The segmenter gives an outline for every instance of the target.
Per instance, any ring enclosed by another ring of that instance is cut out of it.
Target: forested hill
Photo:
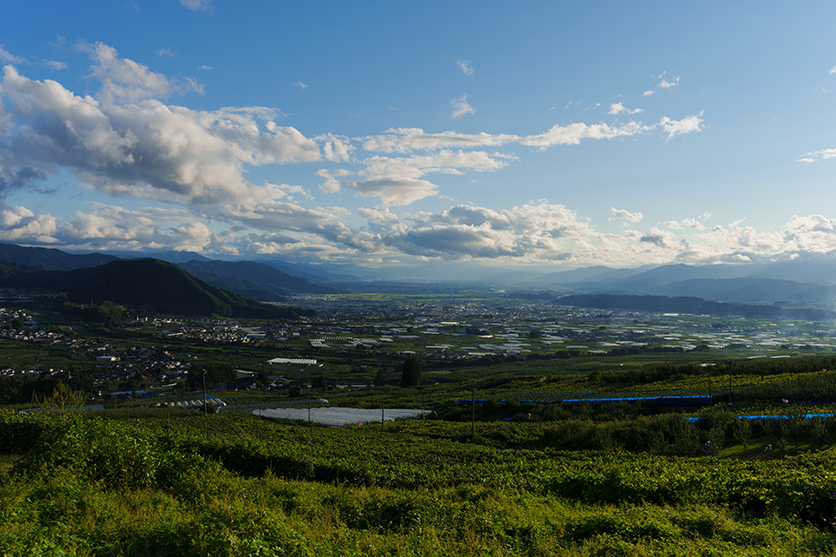
[[[68,292],[68,300],[78,303],[96,303],[108,300],[120,305],[161,313],[200,316],[220,315],[230,317],[295,318],[302,314],[311,314],[308,310],[281,308],[257,302],[226,290],[214,287],[191,275],[173,264],[154,259],[118,260],[96,268],[92,274]]]
[[[730,316],[805,319],[809,320],[824,319],[833,316],[831,312],[809,308],[790,308],[778,306],[754,305],[714,302],[695,297],[681,297],[598,294],[572,295],[559,298],[555,301],[562,305],[603,309],[616,309],[666,313],[706,314],[721,316]]]

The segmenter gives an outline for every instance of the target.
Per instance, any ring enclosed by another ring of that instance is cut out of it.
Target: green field
[[[166,326],[138,323],[125,330],[56,321],[47,327],[70,335],[72,345],[0,340],[0,368],[36,371],[32,379],[3,378],[0,387],[18,402],[0,411],[0,555],[653,555],[836,555],[836,417],[836,357],[832,348],[833,324],[717,319],[706,316],[666,316],[556,308],[515,293],[497,301],[496,293],[463,291],[438,294],[412,290],[393,294],[376,293],[317,297],[321,318],[298,323],[236,322],[228,326],[283,330],[287,340],[206,342],[166,333],[208,326],[203,321],[173,320]],[[107,380],[93,388],[99,352],[126,360],[139,347],[167,354],[171,361],[224,366],[309,382],[322,377],[327,385],[310,389],[210,391],[229,404],[216,416],[155,405],[196,399],[199,390],[176,395],[151,379]],[[252,415],[252,408],[327,397],[330,405],[375,408],[426,407],[428,419],[334,429],[303,422],[271,422]],[[105,398],[105,411],[75,412],[92,391],[73,393],[66,387],[89,389],[149,387],[158,397],[124,402]],[[574,403],[565,399],[710,395],[715,398],[704,406],[655,406],[648,402]],[[398,385],[404,359],[415,355],[422,361],[422,382],[409,389]],[[263,364],[274,357],[317,359],[315,366]],[[371,346],[343,346],[356,338],[377,338]],[[314,347],[322,338],[335,339],[334,346]],[[750,421],[737,417],[746,414],[773,416]],[[58,411],[18,414],[32,407]],[[447,350],[427,349],[427,345],[450,345]]]

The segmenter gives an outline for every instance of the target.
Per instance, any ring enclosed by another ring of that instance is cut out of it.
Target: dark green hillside
[[[10,279],[13,277],[20,276],[29,273],[42,270],[42,268],[15,262],[0,260],[0,280],[6,279]]]
[[[293,310],[262,304],[225,290],[214,287],[194,277],[175,265],[155,259],[115,261],[97,268],[90,277],[68,293],[69,300],[78,303],[96,303],[109,300],[117,304],[163,313],[202,316],[217,315],[237,317],[290,318],[298,316]]]
[[[211,285],[257,299],[267,301],[276,301],[277,297],[298,293],[332,294],[342,292],[336,288],[312,283],[306,279],[292,276],[284,272],[264,264],[247,261],[234,262],[218,261],[201,261],[193,260],[186,263],[180,263],[178,266]]]
[[[21,266],[25,269],[13,267],[3,267],[0,271],[0,286],[16,288],[40,288],[63,292],[69,291],[86,281],[99,267],[91,267],[76,269],[70,271],[50,270],[44,270],[29,266]]]

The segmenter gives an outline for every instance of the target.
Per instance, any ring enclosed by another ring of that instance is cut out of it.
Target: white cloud
[[[698,230],[705,230],[705,226],[697,220],[689,218],[687,218],[682,221],[683,225],[690,228]]]
[[[195,12],[200,11],[212,11],[214,8],[214,4],[209,0],[179,0],[182,5],[187,8]]]
[[[621,210],[613,208],[611,208],[613,215],[617,218],[622,218],[632,223],[640,222],[643,218],[643,214],[640,212],[635,213],[631,213],[625,210]]]
[[[37,63],[42,66],[55,71],[67,69],[67,64],[63,62],[52,60],[41,60]]]
[[[371,224],[392,226],[398,223],[398,217],[390,211],[388,207],[381,208],[362,208],[358,209],[357,214]]]
[[[654,90],[647,90],[641,95],[644,97],[650,96],[656,93],[655,92]]]
[[[204,65],[198,66],[198,70],[206,71],[210,71],[212,70],[212,66]]]
[[[663,223],[664,225],[665,226],[671,229],[678,230],[683,228],[681,224],[678,221],[672,220]]]
[[[300,81],[301,82],[298,82],[294,83],[294,86],[300,89],[305,90],[308,88],[308,85]]]
[[[674,235],[670,232],[659,229],[655,227],[652,227],[649,232],[643,235],[639,240],[639,242],[648,243],[667,250],[676,250],[678,245],[674,240]]]
[[[438,186],[427,181],[408,178],[379,178],[359,182],[355,181],[348,181],[342,182],[345,186],[355,191],[355,194],[361,197],[377,197],[387,206],[407,205],[424,198],[437,194]]]
[[[28,61],[24,58],[12,54],[7,51],[4,44],[0,44],[0,62],[4,62],[16,64],[28,64]]]
[[[454,132],[427,133],[421,128],[403,128],[389,129],[383,134],[361,138],[363,148],[367,151],[389,153],[407,153],[417,150],[425,150],[459,148],[471,148],[517,144],[541,148],[546,148],[556,145],[575,145],[586,139],[612,139],[650,133],[660,128],[668,133],[668,139],[680,134],[701,131],[702,113],[686,117],[680,120],[663,117],[657,124],[647,125],[633,121],[617,125],[575,123],[562,126],[558,124],[541,134],[525,136],[506,134],[493,135],[484,133],[472,134],[462,134]]]
[[[7,109],[0,110],[0,126],[10,139],[0,138],[0,191],[37,190],[47,174],[72,175],[84,186],[114,196],[178,204],[181,208],[167,213],[153,207],[135,211],[99,204],[68,219],[36,214],[28,208],[4,206],[0,192],[0,240],[96,249],[190,249],[212,253],[276,253],[347,260],[354,257],[366,260],[407,256],[453,259],[479,258],[521,261],[571,261],[579,264],[603,261],[616,265],[663,261],[672,257],[699,257],[719,253],[710,243],[729,244],[747,236],[738,224],[706,233],[713,241],[668,237],[653,228],[646,234],[630,229],[618,234],[602,234],[568,208],[542,200],[503,210],[461,204],[435,213],[404,214],[394,209],[442,193],[430,174],[452,175],[497,171],[519,159],[513,154],[491,150],[514,145],[542,149],[596,139],[603,140],[664,132],[668,138],[702,129],[702,113],[679,120],[664,118],[655,123],[561,123],[535,135],[442,132],[429,134],[418,128],[392,129],[375,136],[357,138],[325,134],[309,139],[292,127],[279,126],[280,111],[261,107],[223,108],[206,112],[166,103],[166,97],[200,89],[194,81],[173,80],[143,65],[120,57],[114,48],[100,43],[80,45],[93,61],[89,76],[102,84],[97,94],[79,96],[53,80],[30,80],[8,65],[0,82]],[[341,168],[321,168],[314,173],[323,179],[318,191],[381,200],[374,209],[359,208],[354,216],[342,207],[305,208],[313,198],[308,188],[261,177],[258,185],[245,178],[255,166],[308,162]],[[643,214],[612,208],[614,216],[635,224]],[[364,229],[347,225],[352,218],[365,220]],[[474,112],[463,94],[459,107]],[[617,103],[618,113],[634,112]],[[716,240],[734,229],[731,239]]]
[[[680,78],[676,77],[674,80],[670,81],[670,82],[663,79],[660,80],[659,86],[664,89],[670,89],[677,86],[679,83]]]
[[[172,81],[162,74],[151,71],[148,67],[128,59],[119,58],[117,50],[100,42],[93,44],[78,43],[78,48],[88,53],[94,62],[89,77],[96,77],[102,85],[96,98],[103,103],[114,104],[137,101],[154,98],[166,98],[173,94],[185,94],[193,91],[203,94],[203,87],[192,79],[187,78],[181,81]]]
[[[171,48],[166,48],[168,49],[159,49],[156,53],[157,57],[167,56],[173,58],[177,55],[173,52]]]
[[[829,75],[833,75],[836,74],[836,66],[834,66],[830,69],[829,74]]]
[[[11,104],[11,112],[18,121],[26,123],[15,138],[16,151],[33,165],[57,165],[73,170],[78,178],[99,190],[115,195],[153,198],[186,203],[209,203],[259,199],[264,196],[264,190],[244,180],[241,166],[319,160],[319,146],[293,128],[277,126],[273,120],[274,111],[256,107],[203,112],[164,104],[151,98],[124,105],[101,103],[91,97],[77,97],[53,81],[34,81],[19,75],[13,66],[5,66],[2,87]],[[135,86],[146,94],[157,88],[160,82],[149,75],[151,87],[140,83]]]
[[[608,114],[612,115],[616,115],[621,113],[632,114],[641,113],[644,109],[629,109],[625,108],[621,102],[617,103],[613,103],[609,109]]]
[[[796,162],[811,163],[829,159],[836,158],[836,148],[832,149],[825,149],[804,154],[797,159],[796,158]]]
[[[463,60],[459,59],[457,62],[457,65],[464,74],[464,75],[469,76],[474,73],[474,69],[467,60]]]
[[[331,194],[335,193],[339,191],[341,187],[340,181],[332,177],[327,177],[325,181],[318,188],[325,193]]]
[[[462,94],[461,96],[450,100],[450,105],[452,109],[451,118],[459,118],[467,114],[475,113],[475,109],[467,102],[467,94]]]
[[[351,154],[355,149],[349,138],[343,136],[339,136],[331,134],[327,134],[312,138],[317,142],[322,144],[323,154],[326,160],[334,162],[344,162],[350,160]]]
[[[667,140],[669,140],[678,135],[689,133],[702,131],[702,117],[703,113],[702,111],[697,115],[693,115],[677,121],[664,117],[663,117],[659,124],[668,135]]]

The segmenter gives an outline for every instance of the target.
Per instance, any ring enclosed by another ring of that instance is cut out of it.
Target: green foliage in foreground
[[[734,554],[785,555],[836,553],[836,537],[828,527],[834,520],[836,474],[831,465],[836,451],[828,450],[795,457],[746,460],[665,456],[606,451],[508,450],[464,442],[467,425],[431,421],[339,430],[266,422],[252,417],[175,415],[121,421],[73,413],[26,416],[3,414],[0,425],[0,501],[0,555],[469,555]]]

